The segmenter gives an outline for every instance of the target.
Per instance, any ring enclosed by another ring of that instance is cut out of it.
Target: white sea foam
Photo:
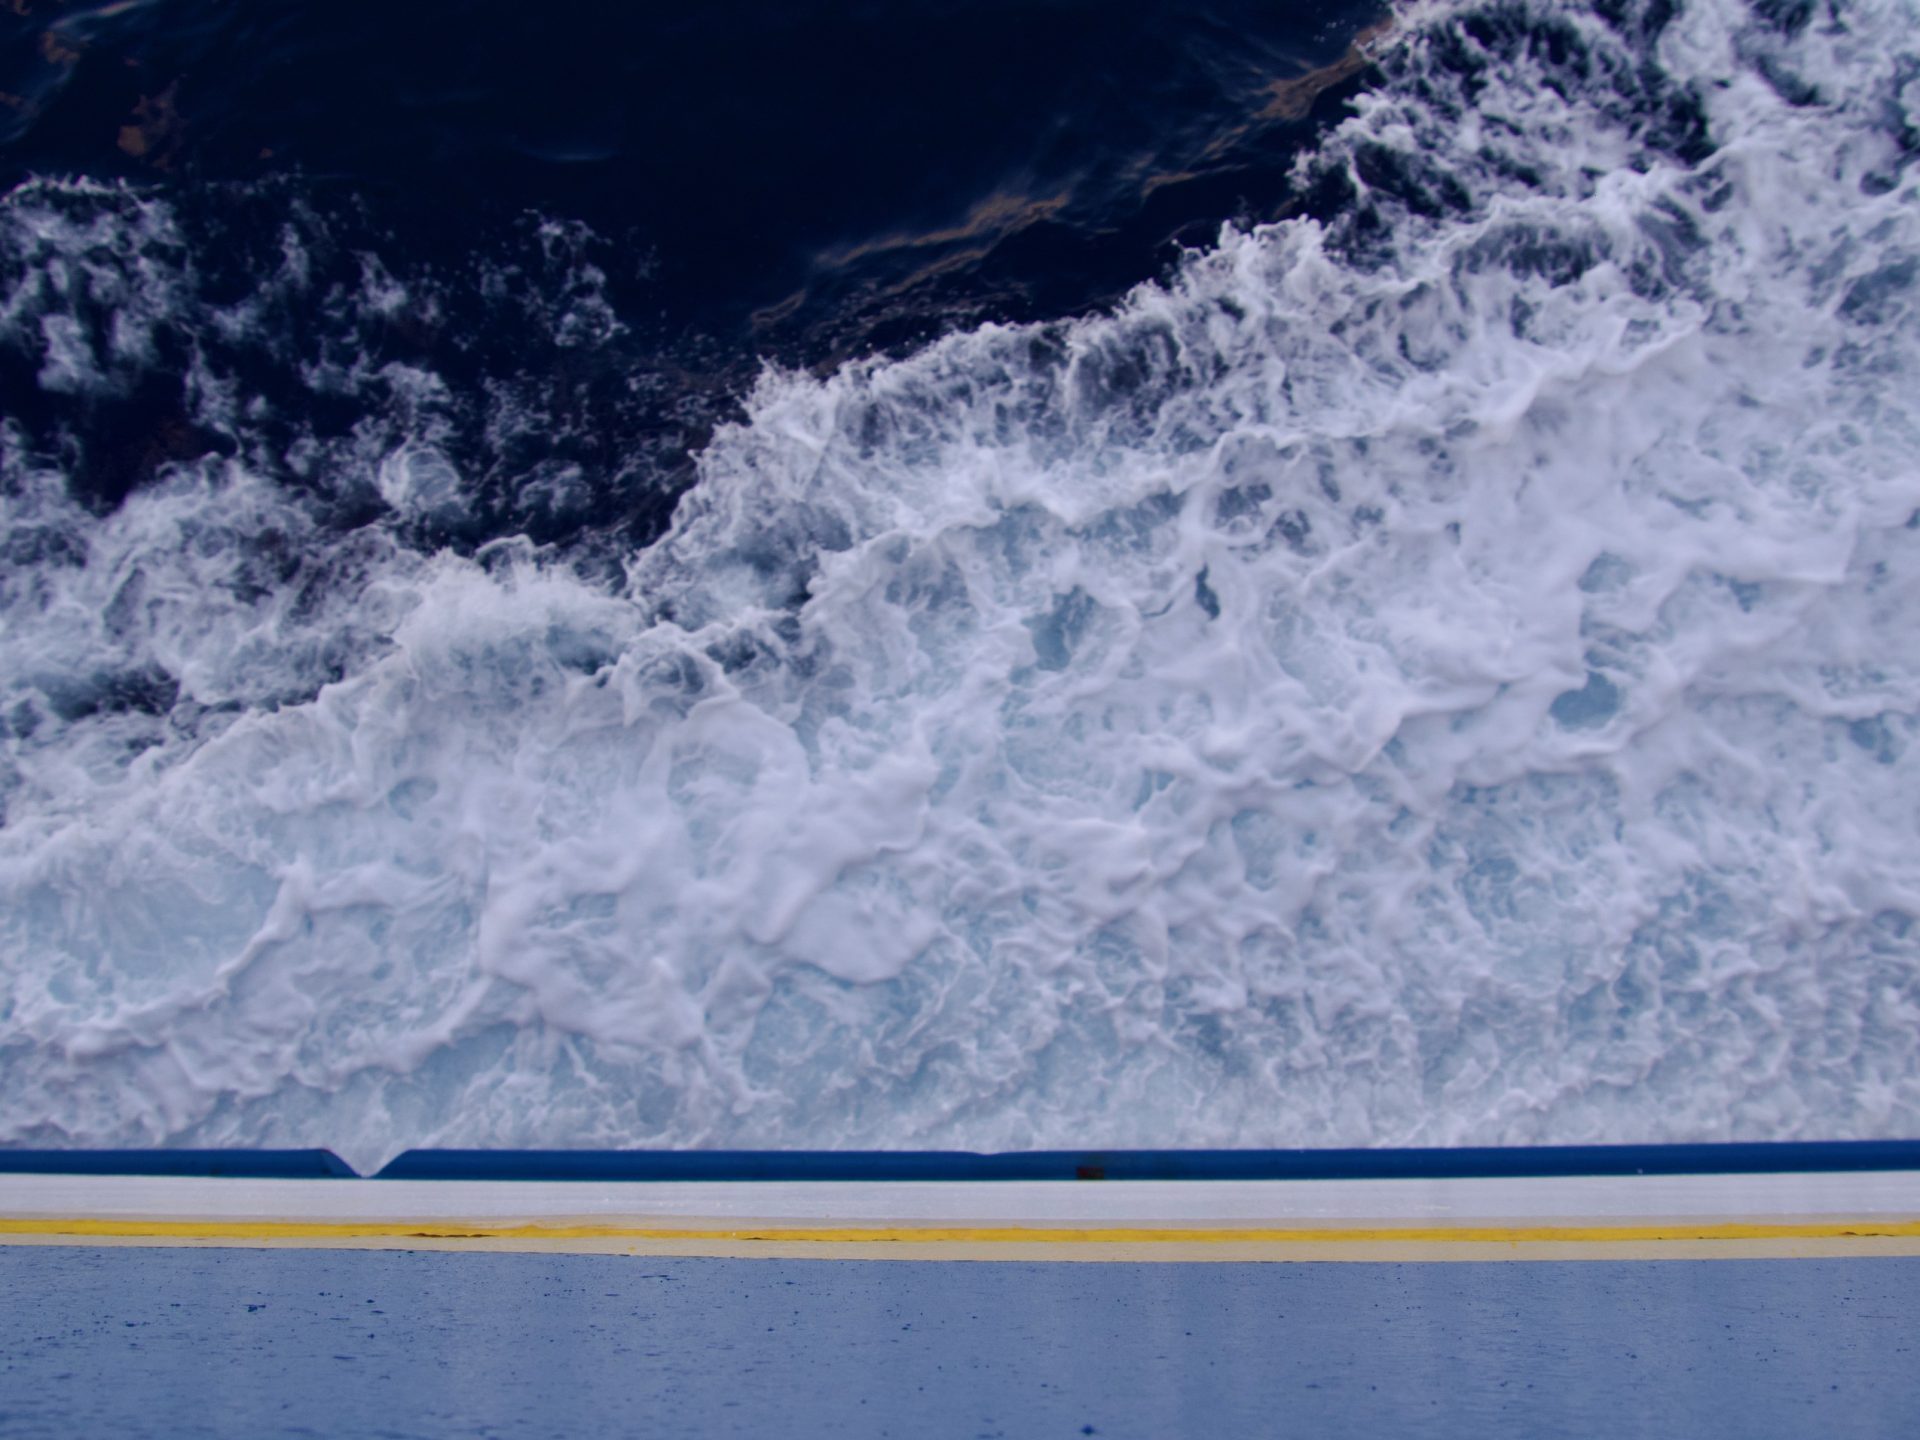
[[[1106,318],[958,334],[907,360],[852,365],[827,379],[770,373],[707,452],[673,529],[609,596],[521,543],[426,558],[367,532],[322,541],[298,504],[234,463],[186,469],[95,521],[12,454],[0,666],[9,731],[0,865],[0,1141],[329,1144],[363,1167],[412,1144],[1088,1145],[1449,1143],[1883,1135],[1920,1130],[1920,781],[1904,759],[1920,722],[1918,14],[1899,0],[1754,16],[1733,0],[1693,0],[1644,54],[1635,25],[1552,4],[1436,5],[1410,17],[1378,86],[1302,175],[1356,186],[1347,220],[1233,232]],[[366,477],[398,512],[458,503],[458,477],[426,433]],[[43,324],[48,384],[89,383],[105,343],[16,292],[6,322]],[[11,213],[70,275],[85,259],[17,194]],[[158,201],[117,202],[118,224],[165,228]]]

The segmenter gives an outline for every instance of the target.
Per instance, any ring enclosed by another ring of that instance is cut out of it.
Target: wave
[[[383,375],[397,410],[310,462],[383,521],[352,525],[245,453],[170,462],[104,514],[11,424],[4,433],[0,800],[0,1138],[12,1143],[326,1144],[364,1171],[410,1145],[1022,1146],[1424,1144],[1897,1135],[1920,1120],[1919,795],[1903,761],[1920,719],[1920,438],[1914,402],[1920,56],[1907,3],[1465,3],[1407,10],[1351,114],[1299,163],[1300,214],[1222,236],[1108,313],[1041,325],[987,325],[821,377],[770,369],[705,447],[667,533],[607,574],[521,536],[435,550],[473,490],[432,429],[435,376]],[[161,197],[44,180],[6,197],[1,324],[39,345],[41,387],[111,385],[190,260]],[[250,399],[211,380],[198,399],[244,439]],[[345,306],[385,304],[373,274]]]

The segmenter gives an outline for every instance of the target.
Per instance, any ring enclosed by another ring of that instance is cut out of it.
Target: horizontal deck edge
[[[956,1151],[741,1150],[414,1149],[397,1156],[371,1178],[400,1180],[699,1181],[1311,1180],[1499,1178],[1622,1175],[1833,1173],[1920,1169],[1920,1139],[1540,1146],[1299,1149],[1096,1149],[983,1153]],[[167,1149],[0,1148],[0,1174],[120,1175],[263,1179],[353,1179],[358,1173],[326,1149]]]

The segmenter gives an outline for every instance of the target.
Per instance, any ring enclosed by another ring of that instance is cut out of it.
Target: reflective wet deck
[[[927,1436],[1892,1436],[1920,1434],[1920,1258],[1347,1264],[1007,1263],[764,1260],[482,1253],[17,1246],[0,1248],[0,1436],[586,1435]]]

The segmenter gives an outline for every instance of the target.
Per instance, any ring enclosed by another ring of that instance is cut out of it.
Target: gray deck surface
[[[999,1436],[1920,1436],[1920,1259],[1223,1265],[792,1261],[338,1251],[13,1247],[0,1250],[0,1436]]]

